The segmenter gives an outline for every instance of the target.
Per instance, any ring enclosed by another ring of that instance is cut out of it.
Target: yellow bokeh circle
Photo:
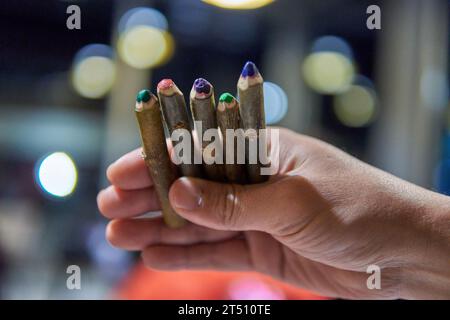
[[[203,2],[216,6],[223,8],[230,9],[256,9],[267,5],[275,1],[273,0],[203,0]]]
[[[174,42],[172,36],[166,31],[150,26],[141,25],[131,28],[120,35],[118,42],[118,52],[123,61],[134,68],[141,69],[151,68],[165,63],[173,55],[174,47]]]
[[[352,62],[345,55],[335,52],[317,52],[309,55],[304,61],[302,68],[303,74],[305,81],[311,88],[320,93],[325,94],[333,94],[345,91],[349,87],[353,80],[355,73],[355,69]]]
[[[349,127],[362,127],[366,126],[372,122],[376,113],[376,98],[375,94],[371,89],[357,85],[352,85],[348,90],[334,97],[333,106],[334,113],[340,122]]]
[[[99,56],[91,56],[81,60],[75,64],[72,74],[72,82],[75,89],[81,96],[88,98],[100,98],[107,94],[113,86],[116,74],[116,70],[115,65],[111,58]]]

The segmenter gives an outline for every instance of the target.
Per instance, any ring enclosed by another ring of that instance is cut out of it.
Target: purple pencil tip
[[[198,93],[205,94],[209,94],[211,90],[212,86],[208,81],[202,78],[199,78],[194,81],[194,87],[196,92]]]
[[[253,62],[249,61],[247,61],[242,70],[241,75],[244,77],[252,77],[259,73],[259,72],[256,66]]]

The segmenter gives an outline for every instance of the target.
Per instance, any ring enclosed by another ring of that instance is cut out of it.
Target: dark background
[[[96,42],[115,47],[117,23],[123,13],[132,8],[142,6],[152,7],[165,15],[176,44],[174,55],[167,63],[151,70],[137,71],[123,65],[117,76],[124,81],[131,74],[143,74],[148,88],[154,88],[160,79],[170,76],[187,95],[194,79],[201,76],[211,80],[218,92],[232,90],[244,62],[251,59],[259,66],[266,80],[279,84],[288,96],[289,110],[284,119],[277,124],[324,139],[366,161],[420,185],[445,193],[450,193],[450,148],[448,110],[448,1],[388,1],[345,0],[341,1],[296,1],[280,0],[264,8],[242,11],[221,9],[195,0],[143,1],[98,0],[94,1],[19,0],[0,2],[0,294],[6,298],[101,298],[107,296],[133,263],[133,256],[112,248],[104,240],[104,221],[98,213],[95,200],[98,190],[105,185],[104,169],[119,155],[138,146],[137,130],[132,122],[117,123],[117,118],[111,117],[112,103],[118,96],[132,106],[134,97],[129,93],[141,88],[116,89],[112,95],[99,99],[82,98],[71,86],[70,77],[75,55],[82,47]],[[301,77],[301,64],[309,53],[314,40],[325,35],[332,35],[344,39],[351,48],[357,73],[370,79],[377,102],[376,118],[360,128],[348,127],[337,119],[332,107],[334,95],[322,95],[307,86]],[[42,157],[53,151],[69,152],[78,168],[78,183],[73,195],[62,199],[48,196],[36,183],[36,167]],[[82,265],[89,279],[89,287],[81,293],[68,292],[65,288],[65,267],[70,264]],[[380,5],[382,12],[382,30],[367,30],[366,25],[366,8],[373,4]],[[66,7],[71,4],[79,5],[82,12],[82,30],[66,29]],[[417,94],[430,89],[424,83],[427,79],[436,80],[445,90],[432,91],[429,95],[438,99],[430,102]],[[280,52],[280,57],[291,57],[292,68],[285,67],[284,60],[269,52]],[[113,140],[118,134],[131,139],[120,143]],[[57,128],[71,128],[62,132]]]

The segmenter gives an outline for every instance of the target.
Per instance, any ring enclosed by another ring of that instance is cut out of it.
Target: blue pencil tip
[[[251,77],[255,76],[255,74],[259,73],[258,69],[257,68],[253,62],[249,61],[247,61],[242,70],[241,75],[244,77]]]
[[[212,86],[208,81],[202,78],[199,78],[194,81],[194,87],[197,93],[200,93],[209,94],[211,90]]]

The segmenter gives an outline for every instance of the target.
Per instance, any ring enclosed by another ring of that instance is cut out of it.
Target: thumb
[[[220,230],[232,230],[237,231],[254,230],[263,231],[273,234],[284,229],[297,219],[298,212],[296,206],[299,192],[292,183],[292,177],[265,183],[245,186],[232,184],[223,184],[195,178],[182,177],[173,183],[169,193],[169,199],[174,209],[182,216],[193,223]]]

